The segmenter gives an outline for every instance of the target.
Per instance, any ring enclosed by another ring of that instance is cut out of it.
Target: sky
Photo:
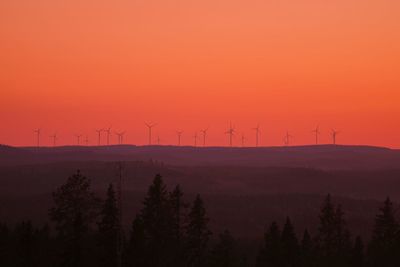
[[[245,146],[255,145],[255,125],[260,124],[260,146],[281,146],[286,130],[293,136],[292,145],[312,144],[314,140],[312,130],[320,124],[320,143],[332,143],[331,128],[340,131],[336,141],[342,144],[363,144],[400,148],[400,0],[341,0],[331,1],[309,0],[119,0],[111,1],[71,0],[0,0],[0,143],[18,146],[35,146],[35,128],[42,128],[40,145],[52,145],[51,134],[58,133],[57,145],[73,145],[77,143],[76,134],[87,135],[91,145],[98,143],[95,129],[112,127],[112,131],[126,131],[125,143],[146,144],[148,136],[144,122],[157,122],[153,132],[153,143],[159,135],[162,144],[177,144],[176,131],[183,131],[182,145],[193,145],[195,132],[209,127],[207,145],[229,146],[229,137],[225,133],[231,121],[236,131],[233,145],[241,145],[241,134],[246,137]],[[116,143],[117,137],[112,134],[111,143]]]

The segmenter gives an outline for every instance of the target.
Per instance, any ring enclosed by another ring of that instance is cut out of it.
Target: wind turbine
[[[160,145],[160,138],[161,137],[157,136],[157,145]]]
[[[88,146],[89,142],[88,135],[86,135],[85,141],[85,145]]]
[[[183,131],[176,131],[176,133],[178,137],[178,146],[182,145],[181,144],[181,138]]]
[[[244,147],[246,138],[245,137],[245,136],[242,132],[241,139],[242,147]]]
[[[148,127],[149,133],[149,145],[151,145],[151,140],[152,128],[157,125],[156,123],[150,124],[152,123],[146,123],[145,121],[145,125]]]
[[[82,135],[80,133],[79,135],[75,135],[77,139],[77,144],[79,147],[80,143],[80,139]]]
[[[318,144],[318,137],[320,134],[319,125],[317,125],[317,127],[313,130],[312,131],[314,134],[315,132],[315,140],[317,146]]]
[[[125,133],[125,131],[123,132],[115,132],[115,133],[118,137],[118,144],[122,144],[123,142],[123,137]]]
[[[111,128],[113,127],[110,126],[109,128],[105,129],[105,131],[107,134],[107,145],[111,144],[110,143],[109,140],[110,142]]]
[[[252,129],[256,131],[256,147],[258,147],[259,143],[260,126],[259,124],[256,125],[258,126]]]
[[[332,128],[331,136],[332,134],[333,144],[336,145],[336,140],[337,134],[341,133],[340,132],[333,129]]]
[[[203,146],[207,145],[206,144],[206,140],[207,132],[209,128],[205,128],[207,129],[203,129],[199,131],[203,134]]]
[[[53,147],[57,146],[56,145],[57,135],[57,133],[55,133],[49,137],[53,139]]]
[[[287,147],[290,143],[290,138],[294,137],[288,133],[290,132],[287,131],[285,136],[284,137],[284,143]]]
[[[196,148],[197,144],[198,135],[196,131],[193,137],[194,137],[194,145]]]
[[[235,127],[231,125],[233,124],[231,123],[230,122],[230,126],[229,129],[224,133],[229,135],[230,146],[232,147],[233,143],[232,144],[232,139],[235,134]]]
[[[40,140],[41,128],[37,128],[39,129],[35,129],[34,132],[36,133],[37,137],[37,147],[41,146],[40,145]]]
[[[96,131],[98,134],[98,146],[100,146],[101,142],[101,132],[105,130],[103,128],[101,129],[96,129]]]

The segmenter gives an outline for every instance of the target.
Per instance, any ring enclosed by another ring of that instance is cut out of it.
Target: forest
[[[207,211],[207,204],[199,194],[190,202],[186,201],[183,189],[178,184],[169,192],[161,174],[157,174],[148,188],[140,210],[134,217],[129,230],[123,229],[119,185],[110,183],[103,198],[98,197],[93,190],[90,179],[78,170],[52,193],[52,205],[48,212],[48,224],[36,225],[29,220],[11,224],[6,221],[0,223],[0,266],[139,266],[234,266],[273,266],[277,267],[306,266],[326,266],[330,267],[343,266],[391,267],[400,266],[400,227],[396,215],[396,207],[388,197],[382,204],[373,219],[373,229],[368,240],[353,234],[347,225],[344,210],[330,195],[326,196],[316,217],[319,222],[316,232],[311,234],[308,229],[297,229],[288,216],[282,225],[275,221],[265,222],[265,232],[260,234],[259,242],[255,241],[251,244],[234,236],[229,229],[216,233],[212,232],[209,226],[211,219]]]

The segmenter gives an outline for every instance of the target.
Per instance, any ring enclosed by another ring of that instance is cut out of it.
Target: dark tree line
[[[78,267],[83,266],[132,267],[185,266],[238,267],[243,266],[272,267],[311,267],[315,266],[340,267],[350,266],[361,267],[389,267],[400,266],[400,226],[396,219],[394,205],[388,197],[376,217],[372,237],[366,245],[359,236],[353,237],[347,227],[341,205],[335,205],[328,194],[319,213],[319,226],[316,233],[311,235],[307,229],[302,236],[298,238],[295,227],[288,216],[283,226],[274,221],[267,228],[256,258],[248,260],[238,241],[226,230],[213,238],[209,226],[209,221],[203,200],[198,194],[191,204],[185,202],[183,192],[179,185],[169,192],[160,175],[156,175],[143,202],[143,206],[134,219],[128,232],[124,233],[121,226],[118,198],[112,184],[109,185],[105,200],[99,200],[91,190],[90,180],[78,171],[53,193],[54,206],[49,210],[50,226],[46,225],[40,228],[34,227],[30,221],[25,221],[11,227],[5,224],[0,224],[0,266],[55,266]]]

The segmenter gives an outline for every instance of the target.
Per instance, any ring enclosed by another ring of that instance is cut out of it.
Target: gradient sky
[[[251,128],[260,123],[262,132],[260,139],[261,145],[281,145],[286,129],[295,137],[292,143],[298,145],[312,143],[314,139],[311,130],[319,123],[321,128],[321,143],[331,142],[329,134],[331,127],[340,130],[338,142],[345,144],[367,144],[400,148],[400,0],[338,0],[332,1],[310,0],[124,0],[120,1],[58,0],[0,0],[0,143],[15,145],[34,145],[34,128],[42,127],[42,145],[51,145],[49,136],[57,130],[60,144],[75,144],[75,134],[89,135],[90,144],[97,143],[94,129],[112,125],[115,130],[127,130],[126,142],[144,145],[148,141],[144,121],[158,122],[153,135],[159,135],[163,144],[177,143],[176,130],[184,130],[182,144],[192,144],[194,131],[210,126],[208,144],[213,145],[228,145],[228,137],[223,134],[231,121],[236,127],[238,135],[234,142],[239,146],[241,133],[247,135],[247,145],[254,145],[255,135]]]

